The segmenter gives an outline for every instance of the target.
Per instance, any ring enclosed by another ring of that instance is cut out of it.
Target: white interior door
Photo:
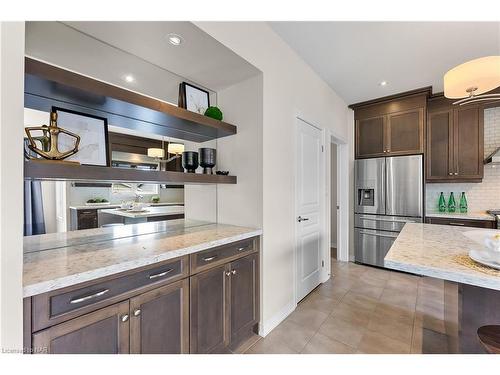
[[[296,155],[297,155],[296,168],[296,262],[297,301],[302,299],[320,283],[323,257],[322,245],[323,219],[322,210],[324,182],[324,177],[322,139],[322,132],[317,128],[297,118]]]

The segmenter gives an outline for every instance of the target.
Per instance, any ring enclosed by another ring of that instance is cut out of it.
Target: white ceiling
[[[349,104],[372,99],[427,86],[433,86],[433,92],[443,92],[443,76],[447,70],[470,59],[491,55],[500,55],[500,23],[495,22],[269,22],[272,28]],[[378,84],[382,81],[387,81],[388,85],[383,87]]]
[[[94,38],[138,57],[146,61],[204,86],[212,90],[217,91],[249,78],[258,73],[257,69],[233,52],[190,22],[173,22],[167,21],[149,22],[95,22],[63,22],[67,25]],[[174,46],[168,42],[167,35],[171,33],[178,34],[183,38],[183,43],[179,46]]]

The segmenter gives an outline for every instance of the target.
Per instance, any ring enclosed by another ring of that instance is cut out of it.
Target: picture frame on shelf
[[[79,149],[77,153],[64,160],[76,161],[83,165],[101,166],[110,167],[111,165],[109,155],[108,128],[108,123],[107,118],[101,117],[63,108],[53,106],[52,111],[56,112],[58,116],[58,126],[79,135],[81,139]],[[59,147],[62,152],[65,148],[64,137],[59,137]]]
[[[208,91],[204,89],[197,87],[186,82],[182,82],[179,87],[179,99],[178,103],[179,107],[204,115],[207,108],[210,107],[210,95]]]

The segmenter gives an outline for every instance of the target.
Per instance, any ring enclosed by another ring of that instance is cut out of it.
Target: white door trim
[[[326,169],[327,179],[327,209],[326,224],[330,229],[331,217],[331,199],[330,195],[331,191],[331,170],[330,166],[331,158],[331,143],[335,143],[337,147],[337,204],[339,207],[337,225],[337,259],[341,261],[349,261],[349,170],[349,146],[347,141],[341,137],[328,130],[327,133],[327,165]],[[328,228],[328,243],[331,243],[330,231]]]
[[[326,208],[325,192],[330,185],[326,180],[325,169],[324,167],[321,179],[325,182],[322,187],[323,193],[321,197],[322,201],[320,213],[320,217],[322,222],[321,229],[321,239],[322,259],[324,266],[321,270],[320,281],[323,282],[329,278],[330,272],[330,265],[329,258],[330,254],[329,235],[329,231],[326,226],[326,215],[330,212]],[[297,214],[296,196],[297,192],[297,175],[295,172],[297,170],[298,162],[298,156],[297,152],[294,152],[293,165],[294,171],[294,197],[293,206],[294,217],[292,217],[294,229],[294,252],[293,263],[294,298],[295,304],[299,303],[297,290],[298,284],[297,266],[298,258],[298,249],[297,242],[298,238],[296,222]],[[322,148],[321,156],[323,165],[325,168],[326,162],[326,155],[327,153],[325,141],[326,137],[326,131],[307,120],[302,117],[302,115],[298,114],[295,117],[293,127],[293,133],[294,151],[297,151],[297,121],[300,120],[317,129],[321,132]],[[328,233],[328,240],[326,237]]]

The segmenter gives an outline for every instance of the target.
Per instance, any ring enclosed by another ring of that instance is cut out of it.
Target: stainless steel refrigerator
[[[384,258],[406,222],[422,222],[423,212],[423,162],[422,155],[413,155],[409,156],[387,157],[380,158],[355,160],[355,261],[361,263],[384,267]]]

